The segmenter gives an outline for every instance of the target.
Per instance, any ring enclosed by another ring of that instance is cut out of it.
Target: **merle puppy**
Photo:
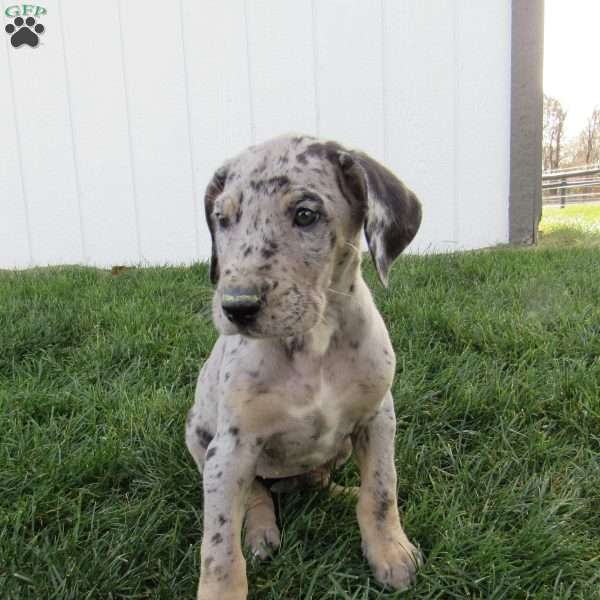
[[[363,153],[347,150],[336,143],[307,136],[286,135],[247,149],[217,170],[205,193],[205,210],[213,242],[210,275],[216,285],[212,317],[221,335],[199,375],[194,404],[187,419],[186,443],[203,477],[204,520],[198,600],[244,600],[247,596],[246,567],[241,545],[242,526],[245,519],[247,546],[260,558],[281,542],[267,480],[282,480],[282,484],[312,481],[328,484],[328,471],[355,453],[361,476],[357,508],[363,551],[380,583],[402,591],[413,583],[422,556],[405,535],[398,513],[394,456],[395,414],[390,390],[395,372],[395,358],[389,335],[360,271],[362,229],[379,276],[385,285],[392,262],[415,236],[421,221],[421,207],[415,195],[387,169]]]

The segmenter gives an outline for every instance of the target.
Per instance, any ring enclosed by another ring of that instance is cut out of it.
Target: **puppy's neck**
[[[292,352],[300,348],[316,357],[321,357],[339,344],[349,328],[360,327],[358,315],[363,304],[358,300],[358,296],[364,293],[365,284],[362,278],[360,265],[361,263],[360,238],[352,242],[347,242],[338,254],[329,286],[326,291],[326,302],[325,309],[318,323],[309,331],[300,338],[296,337],[286,339],[286,347]]]

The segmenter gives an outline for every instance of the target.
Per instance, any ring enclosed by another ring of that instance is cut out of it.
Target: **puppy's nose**
[[[231,321],[239,325],[249,325],[254,321],[261,307],[261,297],[257,289],[253,288],[230,288],[224,290],[222,296],[222,308],[227,318]]]

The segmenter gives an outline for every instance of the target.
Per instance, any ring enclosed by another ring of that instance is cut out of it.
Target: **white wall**
[[[209,256],[209,236],[203,219],[202,194],[209,177],[222,160],[252,143],[286,131],[313,133],[365,150],[389,166],[416,191],[424,204],[424,223],[411,250],[430,251],[487,246],[508,240],[510,77],[510,0],[108,0],[39,0],[48,13],[39,19],[47,29],[38,48],[10,46],[8,34],[0,44],[0,268],[69,263],[104,265],[135,263],[186,263]],[[9,19],[2,14],[2,30]]]

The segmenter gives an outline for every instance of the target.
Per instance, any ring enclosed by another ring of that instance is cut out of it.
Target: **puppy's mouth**
[[[260,320],[251,324],[236,324],[228,323],[223,327],[217,327],[223,335],[240,335],[246,337],[255,339],[284,338],[300,335],[307,333],[317,323],[307,323],[303,320],[293,325],[270,325],[268,322],[264,324]]]

